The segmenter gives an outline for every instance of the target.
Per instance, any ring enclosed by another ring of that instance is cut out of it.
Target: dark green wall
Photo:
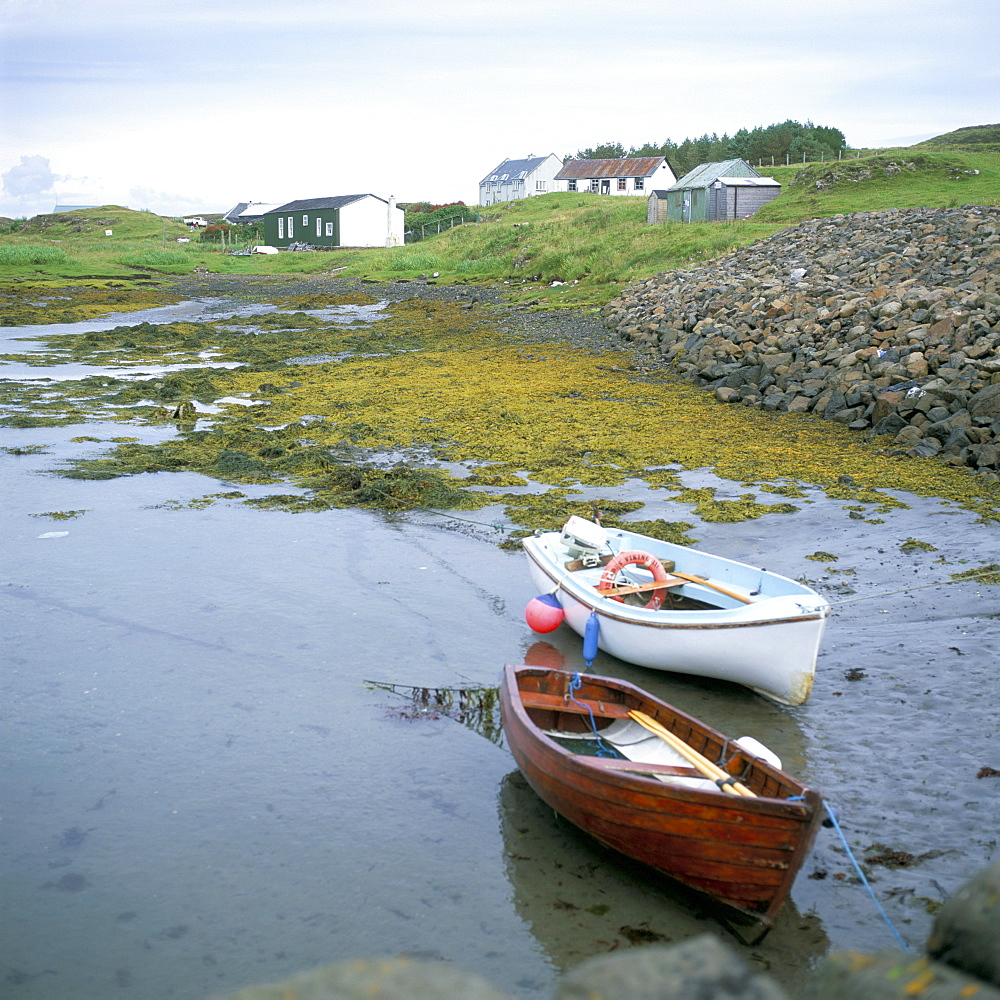
[[[264,215],[264,238],[267,245],[278,247],[286,247],[292,242],[306,243],[315,246],[340,246],[339,209],[319,209],[317,210],[306,210],[275,212]],[[332,223],[332,235],[327,235],[327,225]],[[316,235],[317,220],[319,219],[321,235]],[[292,219],[292,235],[289,237],[289,219]],[[279,218],[282,223],[282,235],[279,237]]]

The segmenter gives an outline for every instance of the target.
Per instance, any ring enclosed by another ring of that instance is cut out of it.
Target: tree
[[[628,155],[624,146],[618,142],[608,142],[595,147],[579,150],[576,154],[575,158],[584,159],[615,159],[622,158]]]

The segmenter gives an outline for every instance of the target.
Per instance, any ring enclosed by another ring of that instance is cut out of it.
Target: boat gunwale
[[[730,628],[748,628],[789,624],[828,619],[832,610],[830,604],[820,595],[815,595],[825,603],[815,610],[788,616],[752,617],[732,620],[734,612],[745,612],[745,607],[676,611],[663,607],[653,610],[642,607],[626,605],[600,593],[567,572],[561,576],[553,572],[556,564],[550,560],[541,560],[532,549],[522,545],[523,551],[537,568],[546,576],[556,589],[561,590],[578,602],[610,620],[652,628],[697,630],[704,629],[718,630]],[[770,599],[796,599],[796,595],[777,595],[749,606],[765,610]],[[670,616],[682,617],[697,616],[701,621],[684,621],[670,620]],[[722,616],[728,616],[729,620],[717,620]]]
[[[510,702],[524,729],[537,743],[548,748],[581,773],[613,786],[634,780],[642,791],[666,792],[668,798],[677,793],[691,793],[715,811],[721,803],[725,807],[748,806],[756,812],[777,806],[782,816],[799,819],[809,816],[809,787],[794,777],[745,751],[743,755],[750,768],[758,768],[765,774],[794,788],[795,794],[803,796],[803,801],[790,801],[789,797],[758,795],[752,797],[723,795],[719,792],[669,784],[652,777],[628,771],[615,771],[591,764],[587,755],[576,754],[554,742],[531,718],[521,696],[520,687],[514,682]],[[724,745],[732,742],[725,735],[679,709],[649,695],[627,682],[606,677],[611,688],[634,697],[647,709],[653,706],[667,709],[692,730],[717,740]],[[505,677],[509,669],[516,681],[518,671],[550,672],[547,668],[506,664]],[[541,710],[560,711],[558,707],[543,706]]]

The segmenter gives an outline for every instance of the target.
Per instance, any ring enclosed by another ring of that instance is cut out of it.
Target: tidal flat
[[[539,661],[583,669],[579,638],[563,629],[540,639],[522,619],[532,590],[516,539],[579,512],[806,579],[834,603],[810,702],[787,710],[733,686],[645,671],[601,655],[592,669],[633,681],[723,730],[756,735],[829,800],[901,940],[919,951],[939,903],[997,856],[995,649],[1000,648],[1000,497],[972,477],[929,461],[898,457],[831,422],[722,405],[609,338],[590,315],[548,316],[510,308],[486,289],[338,281],[212,283],[167,286],[138,311],[82,318],[2,328],[0,439],[6,553],[2,611],[10,655],[0,681],[6,712],[5,908],[3,976],[18,1000],[91,1000],[121,987],[148,998],[210,995],[342,958],[403,953],[437,958],[480,973],[519,997],[546,997],[558,973],[591,954],[721,930],[701,907],[596,847],[537,803],[502,744],[447,711],[422,710],[384,686],[446,689],[494,686],[503,661]],[[793,991],[827,951],[898,946],[832,831],[820,837],[774,932],[744,955]]]

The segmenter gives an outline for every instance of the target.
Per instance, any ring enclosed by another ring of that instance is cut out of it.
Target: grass
[[[843,213],[917,207],[948,208],[967,204],[1000,205],[1000,155],[996,152],[915,152],[915,148],[881,151],[876,155],[827,163],[762,168],[762,172],[782,183],[782,194],[754,216],[757,221],[792,225],[805,218],[826,217]],[[893,172],[892,163],[903,167],[899,172]]]
[[[504,284],[511,299],[539,308],[598,309],[628,285],[665,270],[692,267],[808,218],[893,208],[1000,205],[1000,146],[993,140],[1000,127],[982,126],[903,149],[858,151],[863,155],[826,163],[762,166],[760,171],[781,181],[783,193],[746,222],[647,226],[645,198],[610,198],[588,193],[549,194],[485,209],[484,222],[457,227],[416,244],[401,247],[255,256],[229,256],[216,244],[203,244],[179,222],[114,206],[36,217],[0,239],[0,264],[9,289],[28,301],[46,288],[75,282],[93,287],[103,281],[121,287],[149,284],[167,286],[171,277],[202,269],[221,274],[287,277],[334,272],[341,276],[377,280],[412,280],[422,275],[442,283]],[[891,163],[913,164],[913,169],[887,170]]]

